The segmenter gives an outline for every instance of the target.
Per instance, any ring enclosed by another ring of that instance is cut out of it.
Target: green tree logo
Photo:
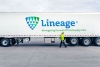
[[[29,16],[31,17],[27,17],[25,18],[28,26],[33,30],[35,29],[39,21],[39,17],[33,16]]]

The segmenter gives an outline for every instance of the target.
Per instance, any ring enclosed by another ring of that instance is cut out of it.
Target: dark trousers
[[[63,41],[61,39],[60,46],[61,47],[63,43],[66,48],[68,46],[66,45],[65,44],[64,39]]]

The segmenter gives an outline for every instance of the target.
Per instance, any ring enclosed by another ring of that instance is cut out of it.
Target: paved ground
[[[41,43],[42,44],[32,44],[32,42],[30,42],[31,44],[28,43],[19,45],[19,46],[4,47],[0,47],[0,67],[100,67],[100,47],[93,46],[85,47],[81,46],[77,46],[73,47],[74,46],[68,46],[68,48],[64,48],[64,46],[61,48],[57,47],[60,45],[56,44],[45,44],[45,45]]]

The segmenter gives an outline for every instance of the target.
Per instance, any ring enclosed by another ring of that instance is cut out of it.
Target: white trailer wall
[[[100,28],[99,24],[100,20],[100,13],[0,13],[0,37],[5,37],[3,36],[8,37],[10,36],[15,37],[59,37],[59,35],[61,32],[65,32],[65,35],[68,36],[75,36],[73,37],[77,36],[75,37],[82,36],[93,36],[98,35],[96,36],[100,35],[99,28]],[[66,21],[72,21],[79,22],[74,25],[76,26],[72,26],[68,29],[64,27],[66,26],[49,26],[43,27],[42,24],[41,20],[45,21],[44,22],[44,24],[46,24],[46,20],[49,19],[51,21],[64,21],[66,24]],[[36,29],[35,27],[33,31],[28,25],[25,18],[27,17],[31,17],[29,16],[34,16],[39,17],[39,21],[36,27]],[[66,29],[67,31],[61,31],[59,30],[64,30]],[[41,31],[43,30],[47,30],[45,32]],[[87,31],[82,31],[80,30],[84,30],[83,29]],[[72,30],[74,31],[69,31],[67,30]],[[57,31],[58,29],[59,31]]]

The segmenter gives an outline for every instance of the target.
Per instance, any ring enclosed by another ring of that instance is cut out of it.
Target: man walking
[[[66,48],[68,46],[66,45],[65,44],[64,39],[65,41],[64,37],[64,33],[63,31],[60,35],[60,41],[61,39],[60,46],[61,47],[63,43]]]

